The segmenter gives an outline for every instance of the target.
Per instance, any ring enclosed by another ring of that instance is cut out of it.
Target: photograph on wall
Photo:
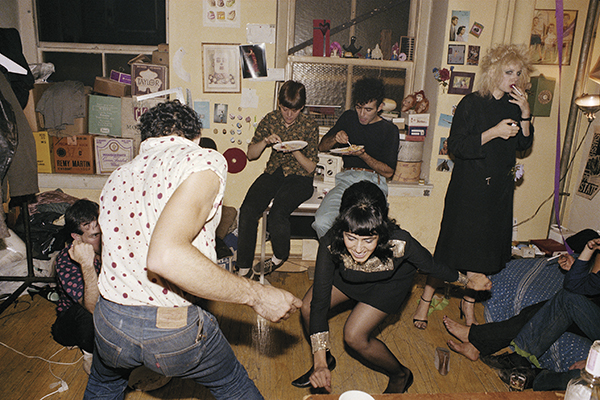
[[[475,77],[475,73],[460,72],[456,71],[452,71],[448,91],[449,94],[460,94],[464,95],[468,94],[472,92]]]
[[[438,154],[441,155],[448,155],[448,148],[447,137],[442,137],[440,140],[440,142]]]
[[[465,61],[465,50],[466,46],[457,44],[448,44],[448,50],[447,63],[451,65],[463,65]]]
[[[240,28],[240,4],[241,0],[203,0],[203,23],[205,27],[211,27]]]
[[[214,111],[213,113],[214,117],[213,121],[216,123],[220,123],[224,124],[227,123],[228,104],[216,103],[214,106]]]
[[[239,46],[239,49],[242,62],[242,75],[244,79],[249,78],[267,77],[267,68],[265,44],[256,44],[254,45],[243,45]]]
[[[449,37],[450,41],[464,42],[468,42],[468,33],[467,28],[469,25],[470,15],[470,11],[461,11],[453,10],[452,12],[450,28]]]
[[[555,10],[540,10],[536,9],[533,18],[530,39],[530,56],[534,64],[542,64],[559,65],[558,48],[559,42],[557,34],[558,31]],[[563,10],[562,65],[570,65],[575,31],[577,19],[577,10]]]
[[[467,60],[466,64],[469,65],[477,66],[479,63],[480,50],[480,46],[469,45],[468,48]]]
[[[600,131],[597,127],[593,138],[590,150],[582,178],[577,191],[578,195],[592,201],[597,193],[600,185]]]
[[[197,113],[202,124],[202,129],[206,129],[210,128],[210,105],[209,101],[197,100],[193,102],[194,106],[194,111]]]
[[[221,44],[203,44],[203,70],[204,92],[223,93],[239,93],[241,90],[240,77],[240,58],[239,45]]]
[[[470,34],[478,38],[480,37],[484,27],[483,25],[477,22],[474,22],[473,26],[471,27]]]
[[[437,162],[436,171],[445,172],[451,172],[455,163],[452,160],[448,159],[438,159]]]

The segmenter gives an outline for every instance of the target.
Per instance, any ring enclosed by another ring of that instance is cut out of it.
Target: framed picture
[[[203,91],[211,93],[241,93],[240,77],[241,73],[240,62],[240,54],[239,45],[231,44],[204,44],[203,45]]]
[[[463,95],[468,94],[472,92],[475,77],[475,73],[452,71],[451,74],[449,86],[448,91],[449,94],[459,94]]]
[[[465,61],[465,51],[466,45],[449,44],[448,47],[447,63],[452,65],[463,65]]]
[[[468,65],[472,65],[477,66],[479,62],[480,48],[480,46],[469,45],[468,48],[467,62],[465,63]]]
[[[533,63],[537,64],[558,65],[558,42],[556,22],[555,10],[536,9],[534,13],[532,24],[530,40],[530,55]],[[563,10],[563,28],[562,65],[570,65],[573,45],[574,36],[577,19],[577,10]]]

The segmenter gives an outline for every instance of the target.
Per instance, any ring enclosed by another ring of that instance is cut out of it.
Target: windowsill
[[[98,190],[102,189],[109,175],[68,174],[52,173],[54,174],[38,173],[39,186],[43,188],[79,189]],[[423,184],[413,183],[388,182],[388,190],[390,196],[425,197],[430,196],[433,189],[433,185],[428,183]]]

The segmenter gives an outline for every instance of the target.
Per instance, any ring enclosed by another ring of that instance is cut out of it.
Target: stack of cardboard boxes
[[[142,114],[160,102],[166,101],[166,98],[157,98],[138,102],[135,96],[157,92],[168,88],[168,45],[160,45],[158,50],[153,53],[152,64],[146,56],[139,56],[130,61],[132,75],[117,71],[112,71],[109,78],[97,77],[93,89],[87,87],[86,96],[86,115],[82,118],[76,118],[74,125],[67,125],[66,129],[58,130],[45,127],[43,114],[35,112],[35,107],[43,92],[53,84],[49,83],[36,84],[31,94],[29,103],[25,113],[35,134],[39,173],[102,174],[109,174],[119,166],[129,161],[137,154],[141,139],[136,127]]]

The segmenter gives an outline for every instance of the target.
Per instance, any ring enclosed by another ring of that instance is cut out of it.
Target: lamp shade
[[[595,95],[584,94],[575,99],[575,103],[588,119],[591,122],[595,117],[596,112],[600,111],[600,95]]]

